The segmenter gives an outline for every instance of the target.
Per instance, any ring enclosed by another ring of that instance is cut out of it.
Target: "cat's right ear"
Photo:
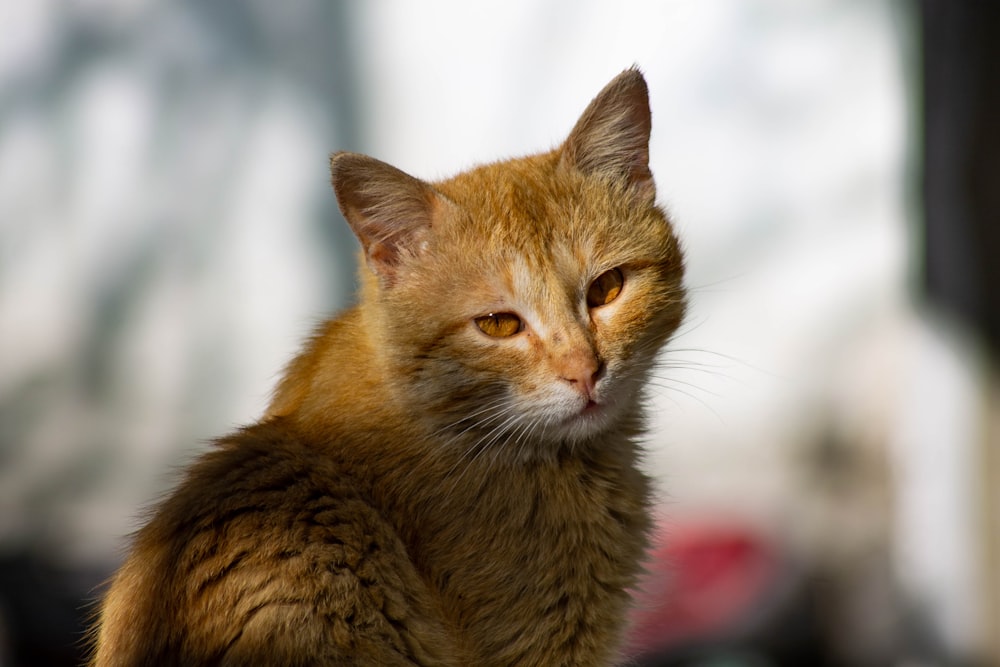
[[[340,209],[364,249],[368,266],[387,284],[392,284],[400,268],[408,258],[418,255],[425,245],[435,212],[444,202],[443,198],[428,184],[376,159],[358,153],[338,152],[331,157],[331,179]]]
[[[579,119],[562,148],[562,162],[589,175],[596,175],[621,182],[642,198],[651,201],[655,198],[655,187],[649,167],[649,143],[651,128],[651,119],[647,85],[640,71],[633,67],[616,76],[590,104]]]

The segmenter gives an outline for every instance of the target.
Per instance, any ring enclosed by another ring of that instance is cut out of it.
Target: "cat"
[[[183,480],[135,537],[130,554],[112,580],[95,622],[92,665],[608,665],[618,659],[631,589],[638,581],[650,526],[651,482],[638,468],[642,430],[641,391],[661,349],[684,316],[683,257],[670,222],[658,204],[649,162],[650,111],[645,77],[634,67],[615,77],[588,106],[563,144],[549,152],[480,166],[438,183],[426,183],[372,157],[342,152],[331,157],[332,183],[342,212],[361,244],[359,303],[322,325],[287,368],[261,421],[221,439],[188,469]]]

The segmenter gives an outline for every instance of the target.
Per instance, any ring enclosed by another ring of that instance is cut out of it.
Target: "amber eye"
[[[512,313],[500,312],[502,313],[493,313],[475,318],[475,322],[479,329],[489,336],[496,337],[509,337],[521,331],[523,327],[521,319],[516,315]]]
[[[586,297],[587,303],[589,307],[593,308],[608,304],[614,300],[620,293],[623,286],[624,278],[620,269],[616,268],[604,272],[593,281],[588,289]]]

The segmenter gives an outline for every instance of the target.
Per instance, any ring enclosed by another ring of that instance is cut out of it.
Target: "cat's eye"
[[[493,313],[475,318],[475,323],[482,332],[492,337],[508,337],[518,333],[523,329],[523,324],[519,316],[505,311],[500,313]]]
[[[599,275],[591,284],[588,289],[586,297],[587,303],[589,307],[593,308],[608,304],[615,300],[621,292],[624,281],[624,277],[620,269],[614,268]]]

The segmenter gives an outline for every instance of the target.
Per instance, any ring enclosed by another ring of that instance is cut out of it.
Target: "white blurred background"
[[[0,664],[28,664],[40,654],[53,664],[70,653],[59,632],[75,632],[91,585],[115,566],[142,509],[169,488],[176,470],[216,437],[259,416],[283,365],[315,323],[352,300],[355,247],[328,186],[327,157],[337,148],[366,152],[425,179],[444,177],[482,161],[544,150],[560,142],[591,98],[620,70],[637,63],[649,82],[653,115],[651,168],[687,251],[692,309],[653,386],[649,468],[662,483],[665,539],[692,526],[735,526],[768,546],[786,566],[773,584],[803,591],[823,665],[993,663],[998,629],[991,446],[997,445],[997,383],[977,332],[929,305],[921,290],[923,227],[920,196],[920,61],[917,5],[892,0],[757,0],[404,2],[85,0],[34,0],[0,6],[0,409],[0,628]],[[796,664],[758,647],[727,664]],[[44,598],[21,590],[34,576],[49,582]]]

